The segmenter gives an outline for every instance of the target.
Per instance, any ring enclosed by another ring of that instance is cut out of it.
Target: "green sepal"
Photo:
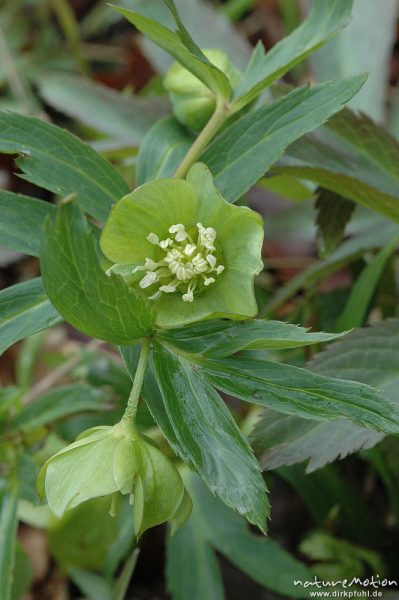
[[[156,325],[161,328],[172,328],[192,322],[212,318],[246,319],[257,315],[257,306],[254,294],[254,277],[262,268],[261,252],[263,240],[263,223],[259,214],[245,207],[237,207],[225,201],[214,186],[211,174],[204,164],[198,163],[190,169],[186,180],[166,179],[146,183],[118,202],[113,209],[101,236],[100,243],[103,252],[111,260],[119,265],[142,265],[147,258],[157,261],[162,257],[158,247],[146,240],[148,234],[154,233],[161,239],[167,239],[169,227],[182,222],[188,230],[200,222],[206,227],[213,227],[217,233],[217,242],[225,269],[214,284],[196,294],[192,303],[183,302],[180,293],[164,294],[157,300],[152,301],[156,316]],[[154,291],[154,285],[148,288],[152,295]]]

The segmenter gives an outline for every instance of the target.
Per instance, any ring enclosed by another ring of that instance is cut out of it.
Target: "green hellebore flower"
[[[171,521],[172,530],[184,524],[191,512],[191,501],[178,470],[154,445],[152,441],[137,432],[130,423],[122,421],[116,425],[92,428],[82,433],[77,440],[49,459],[42,468],[38,476],[37,485],[39,496],[47,498],[49,507],[56,516],[60,517],[67,511],[90,499],[116,493],[129,494],[133,503],[133,512],[136,534],[140,535],[149,528],[167,521]]]
[[[216,101],[214,93],[189,71],[176,61],[169,69],[164,79],[164,86],[169,94],[175,116],[180,123],[194,131],[202,129],[214,112],[216,105]],[[222,51],[218,49],[208,49],[203,51],[208,60],[222,71],[228,78],[233,86],[239,80],[240,73],[231,63],[228,56]]]
[[[138,286],[147,291],[150,299],[154,304],[157,326],[166,328],[175,327],[207,318],[219,318],[241,319],[255,317],[258,311],[254,293],[254,275],[260,272],[263,267],[261,256],[263,237],[263,223],[260,215],[246,207],[237,207],[225,201],[214,186],[211,174],[204,164],[198,163],[190,169],[186,180],[174,179],[162,179],[146,183],[120,200],[113,208],[101,236],[100,245],[103,252],[115,264],[110,270],[123,276],[127,284]]]

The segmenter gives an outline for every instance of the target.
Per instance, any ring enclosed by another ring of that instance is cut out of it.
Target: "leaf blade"
[[[330,334],[322,332],[310,332],[305,328],[279,321],[254,319],[255,320],[237,323],[220,320],[206,322],[187,326],[179,329],[162,331],[159,335],[161,341],[187,353],[198,354],[212,358],[224,358],[242,350],[258,349],[262,348],[269,349],[285,349],[305,346],[330,341],[346,333]]]
[[[285,73],[315,50],[323,45],[339,33],[348,22],[353,2],[345,0],[332,0],[328,2],[321,0],[315,0],[312,10],[306,20],[288,36],[279,42],[266,55],[262,46],[258,45],[254,52],[241,81],[236,88],[234,96],[234,104],[238,110],[258,96],[260,92],[274,81],[282,77]]]
[[[8,154],[20,154],[17,164],[23,172],[22,178],[62,196],[75,193],[84,210],[99,220],[105,220],[113,203],[128,192],[127,185],[109,163],[81,140],[70,133],[45,121],[15,113],[0,112],[0,152]]]
[[[61,323],[63,320],[52,304],[44,291],[41,278],[37,278],[32,280],[17,284],[0,292],[0,354],[13,344],[25,337]]]
[[[202,361],[206,378],[218,388],[243,400],[265,406],[281,412],[312,419],[328,420],[341,417],[346,417],[360,425],[388,433],[396,433],[399,427],[399,406],[380,394],[377,390],[361,383],[331,378],[286,364],[250,359],[225,358]]]
[[[297,89],[269,105],[250,112],[234,123],[218,136],[209,146],[201,158],[209,167],[215,178],[215,183],[224,198],[233,202],[243,194],[264,175],[267,170],[280,158],[287,146],[306,133],[322,124],[333,114],[338,111],[360,88],[364,81],[364,76],[359,76],[338,82],[328,82],[311,87],[307,86]]]
[[[91,233],[83,214],[74,201],[70,201],[60,206],[55,222],[47,221],[44,233],[41,254],[41,264],[44,286],[52,302],[67,321],[87,335],[113,343],[134,343],[150,332],[154,319],[154,314],[145,298],[135,293],[124,284],[122,280],[114,276],[108,277],[100,266]]]

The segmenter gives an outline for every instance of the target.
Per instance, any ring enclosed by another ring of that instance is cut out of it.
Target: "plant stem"
[[[134,378],[132,389],[130,393],[125,412],[121,420],[130,421],[134,421],[136,415],[139,399],[148,361],[150,348],[150,339],[148,337],[144,339],[137,367]]]
[[[215,111],[206,125],[190,148],[177,169],[174,175],[175,178],[184,178],[191,167],[201,155],[203,151],[215,135],[227,117],[229,110],[224,100],[218,100]]]

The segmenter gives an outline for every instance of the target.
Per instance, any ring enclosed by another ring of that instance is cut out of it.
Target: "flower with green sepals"
[[[165,89],[168,91],[172,105],[174,114],[177,120],[192,131],[198,131],[203,128],[215,110],[216,106],[216,101],[215,94],[195,76],[180,64],[176,62],[169,69],[163,81]],[[227,76],[233,88],[240,77],[240,72],[232,65],[228,56],[222,51],[218,49],[207,49],[202,51],[207,59]]]
[[[146,291],[154,304],[157,327],[170,328],[205,319],[220,317],[234,319],[252,318],[258,313],[254,293],[254,276],[262,270],[261,252],[263,240],[263,223],[260,215],[246,207],[237,207],[225,201],[214,186],[212,177],[205,164],[197,163],[190,170],[186,179],[161,179],[143,185],[120,200],[113,208],[101,236],[100,246],[107,258],[115,263],[109,270],[122,275],[128,285],[136,286]]]
[[[144,436],[135,430],[134,425],[125,418],[116,425],[97,427],[85,431],[72,443],[49,459],[43,466],[39,474],[37,485],[38,492],[41,497],[46,497],[49,507],[56,516],[60,517],[67,511],[92,498],[112,495],[116,493],[129,494],[133,509],[133,513],[136,535],[140,536],[146,529],[170,520],[172,531],[185,523],[191,512],[191,499],[175,466],[159,450],[151,439]]]

